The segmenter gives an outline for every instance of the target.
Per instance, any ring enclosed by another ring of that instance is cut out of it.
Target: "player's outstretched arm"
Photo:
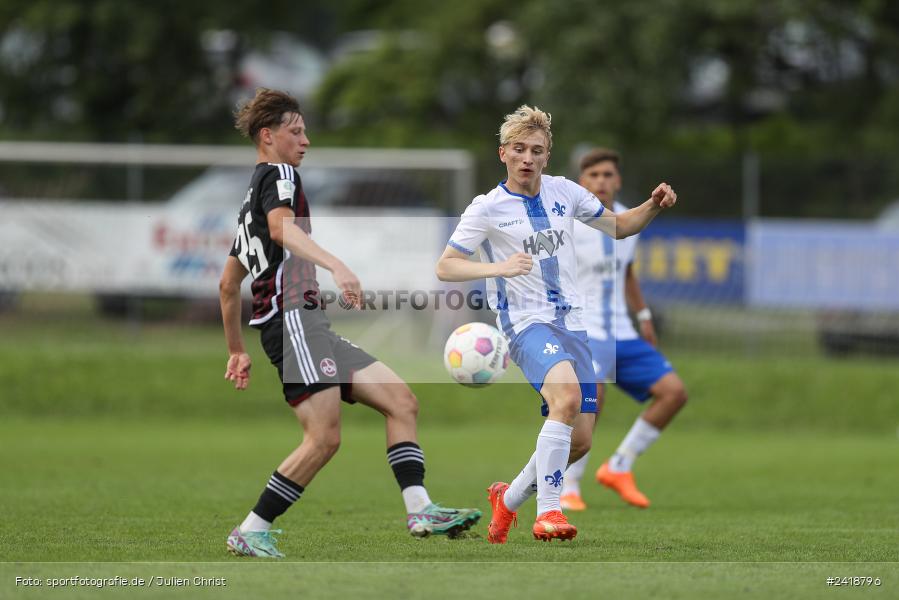
[[[221,309],[224,329],[229,355],[224,377],[234,383],[236,389],[241,390],[246,388],[249,382],[251,360],[244,347],[241,325],[241,303],[240,290],[242,281],[247,276],[247,271],[235,256],[228,256],[225,265],[219,284]]]
[[[279,207],[271,210],[267,215],[270,237],[276,243],[290,251],[292,255],[302,258],[330,271],[335,283],[349,302],[357,306],[361,306],[362,295],[361,290],[361,283],[357,277],[343,262],[320,246],[294,223],[294,214],[288,207]]]
[[[436,273],[439,280],[450,282],[460,282],[495,277],[513,277],[529,273],[533,265],[532,257],[524,253],[516,253],[501,263],[489,263],[477,262],[469,260],[467,255],[448,245],[436,266]]]
[[[666,183],[661,183],[653,191],[649,199],[639,206],[617,214],[607,211],[601,217],[587,224],[617,239],[622,239],[641,232],[652,220],[659,213],[663,210],[674,206],[677,200],[677,196],[673,189]]]

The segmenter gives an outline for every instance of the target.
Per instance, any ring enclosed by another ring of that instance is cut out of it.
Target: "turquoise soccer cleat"
[[[450,539],[455,538],[476,524],[482,515],[482,511],[475,509],[458,509],[442,507],[438,504],[431,503],[420,513],[408,513],[407,518],[407,526],[412,536],[422,538],[432,534],[441,535],[447,535]]]
[[[286,556],[278,550],[276,546],[277,540],[273,534],[281,534],[283,530],[257,531],[240,533],[239,528],[235,528],[228,537],[226,545],[229,552],[238,556],[246,556],[268,558],[283,558]]]

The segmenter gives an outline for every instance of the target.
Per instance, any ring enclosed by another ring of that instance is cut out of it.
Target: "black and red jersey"
[[[319,290],[314,263],[294,256],[271,239],[267,220],[268,213],[275,208],[289,205],[293,210],[296,224],[306,233],[311,235],[310,213],[299,176],[290,164],[258,163],[255,168],[246,197],[239,213],[237,233],[230,255],[236,257],[252,276],[253,307],[250,325],[259,326],[268,321],[284,309],[285,303],[289,306],[299,306],[310,293],[317,295]]]

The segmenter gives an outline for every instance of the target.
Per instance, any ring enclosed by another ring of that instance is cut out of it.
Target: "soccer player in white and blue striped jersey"
[[[584,325],[576,280],[577,264],[572,238],[575,219],[611,236],[626,237],[641,231],[661,210],[675,205],[676,195],[669,185],[661,183],[643,205],[617,215],[608,209],[588,190],[562,177],[544,176],[552,141],[550,114],[525,105],[506,117],[500,131],[499,157],[507,168],[507,178],[489,193],[476,197],[464,213],[437,265],[437,276],[444,281],[463,281],[487,278],[489,304],[498,315],[498,324],[509,340],[512,357],[543,400],[542,412],[547,418],[537,438],[536,449],[522,472],[509,485],[498,481],[488,488],[493,514],[487,537],[491,543],[505,543],[517,510],[530,495],[537,494],[537,518],[532,530],[536,540],[573,539],[577,532],[560,511],[560,491],[567,465],[588,451],[597,409],[596,383]],[[468,260],[478,250],[481,262]]]
[[[597,382],[610,381],[641,404],[652,399],[645,411],[637,419],[614,453],[595,473],[598,482],[618,493],[625,502],[645,509],[651,502],[637,487],[632,472],[633,462],[657,440],[661,432],[686,403],[687,396],[684,384],[670,363],[658,349],[651,313],[645,302],[633,267],[638,235],[616,241],[582,224],[575,224],[574,240],[578,262],[578,282],[584,297],[584,319]],[[579,182],[600,199],[604,206],[619,212],[627,209],[616,199],[621,188],[620,159],[618,153],[610,149],[596,148],[581,157]],[[579,484],[588,459],[586,454],[570,466],[564,477],[561,504],[564,510],[584,510],[586,505],[581,497]],[[635,313],[640,331],[636,331],[628,313],[628,307]],[[604,393],[600,386],[600,405]]]

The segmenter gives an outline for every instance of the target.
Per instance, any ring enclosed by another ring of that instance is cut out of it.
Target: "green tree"
[[[271,0],[262,7],[251,3],[225,3],[209,0],[176,1],[172,0],[8,0],[0,5],[0,98],[4,136],[127,141],[137,135],[147,141],[181,141],[222,140],[233,136],[228,126],[235,62],[242,49],[238,44],[233,53],[216,61],[202,45],[204,31],[227,29],[240,33],[243,39],[264,39],[271,28],[312,33],[330,30],[316,25],[331,24],[325,2],[309,0],[300,12],[295,2]]]
[[[390,23],[389,27],[382,30],[381,43],[374,49],[335,65],[319,94],[319,107],[325,117],[325,125],[340,141],[384,145],[428,145],[446,143],[479,146],[478,139],[487,139],[498,124],[498,118],[526,97],[521,82],[526,66],[524,57],[519,55],[505,56],[494,52],[486,41],[488,28],[503,18],[508,5],[496,0],[463,0],[449,5],[408,3],[408,10],[400,10],[395,2],[380,8],[369,2],[360,2],[347,16],[348,25],[359,23],[360,15],[374,23]]]
[[[389,31],[381,48],[336,68],[320,96],[329,128],[387,144],[472,139],[494,129],[500,116],[524,100],[552,110],[561,139],[601,137],[612,144],[643,149],[695,149],[714,155],[753,147],[766,152],[818,151],[837,140],[851,148],[893,146],[884,127],[896,125],[899,46],[899,3],[880,0],[849,4],[835,0],[764,0],[747,4],[725,0],[635,0],[623,3],[570,0],[564,3],[524,0],[513,7],[491,0],[444,3],[379,3],[357,0],[347,12],[348,24],[375,23]],[[422,43],[412,49],[397,42],[401,32],[416,31]],[[704,98],[697,92],[716,73],[720,80],[717,93]],[[515,35],[510,43],[496,45],[497,25]]]

